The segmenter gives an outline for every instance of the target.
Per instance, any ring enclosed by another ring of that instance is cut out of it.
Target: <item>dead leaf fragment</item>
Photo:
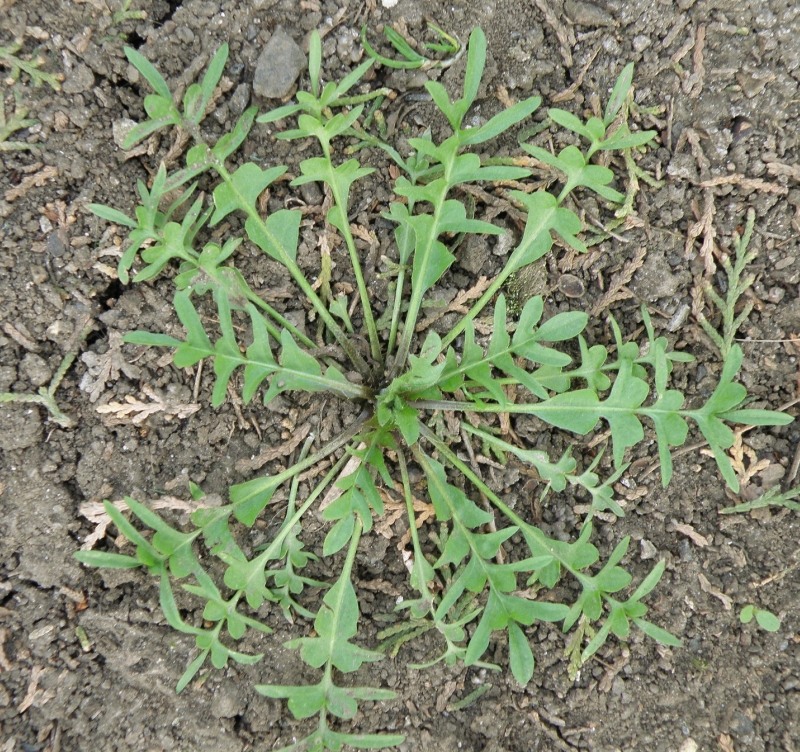
[[[21,180],[19,184],[7,190],[4,195],[6,201],[10,203],[25,195],[32,187],[42,187],[49,180],[53,179],[58,176],[58,168],[51,166],[45,166],[42,170],[26,177]]]
[[[103,503],[94,501],[81,504],[78,511],[86,519],[95,526],[94,531],[88,535],[81,546],[81,550],[92,550],[97,542],[105,537],[108,526],[112,524],[112,519],[108,514]],[[197,501],[189,502],[173,496],[165,496],[160,498],[146,501],[148,508],[156,512],[163,509],[179,511],[189,513],[210,505]],[[122,512],[126,512],[129,508],[124,500],[118,500],[110,503]],[[204,500],[213,501],[216,496],[209,494]]]
[[[259,469],[269,462],[291,454],[309,434],[311,426],[308,422],[294,430],[289,439],[272,448],[263,451],[253,458],[248,458],[237,461],[235,466],[238,471],[245,472],[251,472]]]
[[[123,338],[119,332],[110,331],[108,341],[108,350],[101,355],[88,350],[81,357],[81,361],[87,366],[87,370],[84,374],[79,384],[79,389],[88,393],[90,402],[94,403],[99,399],[107,383],[117,381],[121,372],[129,379],[136,380],[140,378],[141,370],[126,360],[122,352]]]
[[[703,574],[698,574],[699,583],[702,591],[717,598],[722,603],[725,610],[727,611],[731,610],[733,602],[731,598],[718,589],[713,586]]]
[[[165,400],[152,389],[146,385],[141,389],[151,401],[145,402],[127,394],[124,402],[110,402],[95,408],[99,414],[110,416],[104,421],[107,426],[130,424],[138,425],[142,423],[154,414],[162,413],[166,420],[173,418],[184,419],[200,410],[200,404],[194,403],[173,403]]]
[[[680,523],[675,523],[669,527],[670,532],[675,531],[681,533],[687,537],[696,545],[701,548],[708,546],[710,542],[708,539],[696,531],[691,525]]]
[[[39,679],[46,669],[41,667],[35,666],[32,668],[30,681],[25,696],[17,708],[17,712],[21,714],[31,707],[36,701],[38,705],[43,705],[54,696],[52,693],[40,690],[38,686]]]

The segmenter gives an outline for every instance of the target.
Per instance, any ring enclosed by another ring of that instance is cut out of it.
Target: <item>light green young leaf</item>
[[[532,678],[535,663],[532,651],[528,640],[521,628],[514,621],[508,625],[509,657],[509,663],[514,677],[520,686],[526,686]]]
[[[634,63],[629,63],[622,70],[615,83],[604,111],[603,121],[606,126],[610,125],[614,120],[622,108],[630,92],[633,79],[634,67]]]
[[[124,47],[124,53],[129,61],[142,75],[148,82],[156,93],[168,99],[171,99],[171,92],[166,82],[159,72],[154,67],[143,55],[136,50],[130,47]]]
[[[88,566],[116,569],[124,569],[137,568],[143,565],[137,558],[130,556],[101,551],[88,551],[82,550],[74,553],[73,557],[80,562]]]
[[[769,611],[758,608],[755,611],[755,618],[759,626],[766,631],[771,632],[778,632],[781,626],[781,621],[776,615]]]
[[[280,210],[269,215],[266,220],[257,221],[251,217],[247,218],[245,226],[248,237],[263,251],[275,260],[285,264],[287,259],[293,263],[296,258],[299,235],[299,227],[302,216],[299,211],[291,210]]]
[[[200,94],[192,108],[185,107],[185,113],[188,119],[196,124],[202,120],[216,88],[221,78],[228,56],[228,43],[223,43],[215,53],[210,62],[201,82],[198,87]]]
[[[340,577],[335,584],[325,595],[322,605],[313,625],[318,636],[295,639],[286,644],[291,647],[299,647],[304,662],[315,668],[319,668],[328,663],[341,671],[348,673],[357,670],[365,662],[370,662],[382,659],[382,654],[364,649],[348,641],[356,635],[359,612],[357,598],[349,578]]]
[[[540,107],[541,97],[530,97],[515,104],[494,116],[488,121],[479,127],[462,131],[459,135],[459,142],[464,146],[482,143],[496,137],[523,120],[528,117]]]
[[[229,214],[235,210],[247,211],[247,208],[255,209],[257,200],[265,188],[286,172],[286,167],[279,166],[264,170],[251,162],[247,162],[240,167],[231,175],[230,180],[219,184],[214,190],[213,194],[215,210],[209,222],[210,227],[216,225]]]
[[[662,644],[671,647],[682,647],[682,641],[667,631],[644,619],[638,618],[633,622],[643,633]]]
[[[287,699],[289,708],[293,716],[298,720],[310,717],[316,714],[325,706],[326,698],[325,687],[321,684],[315,685],[287,686],[283,685],[255,685],[256,691],[265,696],[275,699]]]

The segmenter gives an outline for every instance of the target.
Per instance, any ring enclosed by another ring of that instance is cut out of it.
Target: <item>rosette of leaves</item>
[[[524,149],[563,176],[558,191],[526,188],[530,172],[524,160],[485,157],[494,139],[528,118],[541,106],[538,96],[523,100],[472,128],[464,120],[478,96],[486,52],[485,36],[476,28],[468,42],[463,90],[454,100],[440,83],[429,81],[425,88],[447,125],[448,135],[410,138],[408,156],[364,130],[362,121],[371,95],[362,82],[374,60],[368,59],[339,82],[322,82],[321,39],[311,35],[308,86],[292,103],[257,117],[254,107],[245,111],[231,131],[212,143],[202,125],[227,58],[225,45],[214,55],[204,76],[177,105],[165,80],[145,58],[129,48],[125,54],[155,91],[144,99],[147,118],[128,135],[128,146],[159,131],[178,128],[194,140],[180,169],[159,168],[150,187],[139,184],[140,203],[132,217],[100,204],[92,207],[97,215],[130,229],[128,245],[119,265],[120,279],[140,283],[176,265],[174,307],[184,335],[132,332],[127,342],[172,349],[175,367],[188,368],[206,359],[213,367],[212,407],[220,406],[232,385],[247,403],[257,399],[266,411],[276,395],[299,391],[354,402],[356,416],[340,436],[319,447],[312,438],[289,468],[235,484],[223,506],[196,509],[190,530],[178,530],[138,501],[127,500],[138,527],[108,503],[108,513],[135,549],[132,553],[80,552],[79,560],[97,566],[146,568],[159,578],[161,606],[171,627],[195,637],[197,653],[178,684],[182,690],[205,664],[252,663],[261,658],[231,647],[249,631],[270,634],[256,610],[272,603],[297,626],[298,637],[287,643],[320,678],[309,685],[284,685],[277,676],[255,688],[266,696],[285,699],[296,719],[317,718],[315,729],[287,749],[385,748],[402,742],[396,733],[359,734],[344,730],[361,703],[392,700],[393,692],[337,679],[382,655],[359,644],[356,553],[384,509],[384,498],[397,495],[407,509],[409,594],[400,605],[409,622],[394,629],[395,638],[430,630],[440,635],[444,648],[437,660],[483,666],[491,640],[504,637],[511,674],[524,686],[535,672],[529,633],[536,624],[553,623],[579,634],[572,660],[587,661],[612,634],[624,641],[634,627],[667,646],[680,640],[648,619],[645,600],[665,572],[662,560],[635,586],[623,563],[630,539],[623,538],[604,561],[592,540],[594,512],[605,510],[623,514],[610,486],[624,472],[626,452],[654,433],[665,486],[672,475],[671,449],[684,444],[692,427],[708,442],[727,485],[737,484],[726,450],[734,441],[730,424],[786,425],[787,415],[747,407],[746,389],[735,381],[743,353],[735,345],[726,356],[716,389],[702,405],[688,408],[683,394],[669,384],[673,366],[693,360],[656,334],[645,310],[646,347],[627,340],[613,320],[614,342],[590,344],[584,336],[589,317],[579,310],[547,317],[541,297],[532,298],[513,315],[500,292],[509,275],[549,253],[556,241],[580,252],[585,250],[571,197],[586,190],[612,205],[622,200],[613,170],[592,162],[597,151],[634,153],[656,134],[631,130],[626,120],[632,65],[619,76],[602,117],[582,120],[554,109],[548,116],[583,139],[555,155],[529,144]],[[229,165],[257,123],[283,123],[291,119],[295,127],[278,131],[277,138],[314,140],[319,151],[301,162],[292,186],[312,181],[323,184],[332,199],[325,219],[348,251],[356,299],[351,306],[320,294],[296,261],[301,213],[293,208],[263,214],[257,199],[287,168],[246,163]],[[505,181],[518,186],[507,194],[526,222],[503,267],[486,291],[449,331],[416,333],[424,302],[456,260],[458,237],[499,235],[502,228],[474,216],[461,186]],[[542,479],[543,491],[556,494],[571,486],[591,499],[591,511],[573,542],[552,539],[483,481],[442,427],[441,411],[469,417],[461,432],[501,459],[525,464]],[[394,226],[392,291],[386,310],[376,310],[367,282],[376,270],[363,268],[347,209],[373,169],[342,155],[347,142],[382,146],[399,168],[384,215]],[[546,427],[580,436],[607,425],[615,471],[603,481],[597,473],[599,458],[582,470],[569,452],[558,458],[508,441],[481,415],[535,415]],[[236,266],[236,251],[247,243],[284,266],[322,326],[322,343],[313,340],[260,297]],[[281,487],[289,490],[285,517],[267,544],[257,551],[246,550],[238,530],[255,524]],[[334,498],[321,514],[330,524],[322,546],[308,551],[303,522],[324,497]],[[176,607],[175,586],[196,597],[203,607],[203,627],[185,623]],[[422,536],[413,499],[423,492],[435,513],[436,531]],[[304,497],[299,494],[301,473],[323,463],[329,469]],[[241,230],[220,240],[209,238],[223,219],[239,217]],[[564,577],[575,583],[575,598],[561,601],[553,590]],[[319,556],[332,576],[324,582],[310,575]],[[213,182],[209,201],[196,191],[200,179]],[[478,336],[478,317],[489,321],[489,336]],[[412,484],[411,464],[423,482],[423,491]]]

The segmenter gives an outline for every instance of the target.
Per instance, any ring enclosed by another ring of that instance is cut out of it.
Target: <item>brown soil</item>
[[[763,405],[777,409],[797,397],[800,320],[798,237],[800,230],[800,8],[782,0],[577,1],[399,0],[395,8],[344,0],[133,0],[145,20],[114,20],[106,5],[119,8],[117,0],[0,0],[0,46],[24,34],[22,57],[42,53],[44,70],[64,74],[61,90],[33,86],[27,76],[1,89],[8,118],[18,91],[37,123],[9,137],[31,148],[3,153],[0,194],[0,391],[31,393],[48,384],[67,351],[78,352],[55,396],[71,425],[59,425],[37,404],[0,405],[0,751],[203,750],[222,752],[277,749],[303,732],[282,703],[256,695],[253,683],[286,682],[305,671],[294,653],[279,647],[299,630],[274,617],[274,634],[261,664],[208,673],[178,696],[173,689],[193,653],[192,640],[169,629],[159,609],[157,585],[144,572],[89,571],[71,557],[95,530],[90,512],[102,499],[187,500],[189,479],[215,495],[250,477],[244,461],[266,449],[286,445],[306,423],[333,437],[349,416],[321,413],[317,404],[281,399],[271,411],[229,402],[216,411],[208,407],[210,374],[204,372],[196,394],[194,375],[168,366],[163,353],[120,344],[125,331],[162,329],[172,318],[170,280],[124,287],[114,273],[122,239],[86,209],[92,201],[131,211],[137,182],[155,162],[152,154],[126,160],[113,138],[123,118],[139,119],[144,88],[122,53],[123,43],[139,48],[173,84],[226,40],[231,46],[225,106],[209,118],[220,130],[232,116],[231,98],[249,99],[256,59],[278,25],[302,45],[309,30],[335,22],[326,73],[339,77],[358,58],[357,28],[404,20],[412,35],[428,15],[465,40],[474,24],[486,30],[490,53],[480,107],[495,112],[501,87],[514,99],[537,94],[579,114],[605,95],[624,64],[633,60],[641,123],[659,130],[659,145],[644,162],[663,187],[643,186],[636,205],[640,223],[602,244],[589,260],[558,257],[543,272],[551,309],[581,306],[598,316],[595,336],[602,336],[609,313],[634,332],[642,302],[652,311],[657,327],[697,356],[701,366],[680,385],[692,400],[707,395],[719,370],[718,358],[693,317],[666,331],[703,279],[703,241],[728,252],[750,206],[756,211],[753,312],[739,331],[746,358],[741,379]],[[360,731],[403,731],[406,750],[529,752],[535,750],[789,752],[800,748],[800,683],[796,513],[784,509],[721,517],[720,510],[743,499],[728,495],[712,461],[699,450],[676,457],[674,480],[666,491],[648,471],[655,447],[641,450],[620,493],[627,516],[599,524],[596,543],[606,555],[625,534],[634,538],[626,564],[639,577],[665,557],[668,571],[649,603],[653,620],[684,638],[683,650],[665,649],[635,634],[627,645],[611,641],[570,681],[563,656],[565,637],[544,625],[530,632],[538,669],[524,690],[509,676],[456,666],[416,672],[405,664],[431,656],[436,646],[424,640],[359,673],[359,682],[395,689],[398,700],[369,706],[352,725]],[[375,536],[357,563],[366,644],[372,641],[407,585],[394,542]],[[743,498],[754,498],[766,487],[795,485],[798,429],[746,433],[742,467],[763,464],[744,486]],[[264,133],[248,158],[293,167],[305,156]],[[142,421],[100,413],[97,408],[127,398],[169,406]],[[775,635],[738,623],[739,610],[752,601],[782,617]],[[289,314],[303,314],[277,268],[256,268]],[[447,281],[452,291],[474,285],[481,251],[473,249]],[[574,535],[573,501],[544,512],[550,533]],[[400,92],[421,85],[417,76],[393,74],[386,82]],[[431,119],[424,108],[407,116],[409,133]],[[453,91],[464,65],[455,65],[440,78]],[[458,704],[482,684],[490,687],[475,703]],[[300,258],[313,274],[311,250]]]

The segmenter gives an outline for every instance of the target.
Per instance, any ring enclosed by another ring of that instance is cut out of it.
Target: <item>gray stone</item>
[[[41,386],[49,382],[52,374],[47,362],[40,356],[33,353],[27,353],[22,360],[20,364],[20,370],[34,386]]]
[[[306,66],[306,56],[291,36],[286,33],[282,27],[277,27],[259,57],[256,66],[253,84],[253,90],[256,95],[266,98],[274,98],[281,99],[289,95],[294,84]]]
[[[576,26],[601,27],[615,26],[616,24],[613,17],[602,8],[590,2],[585,2],[578,0],[567,0],[564,7],[567,15]]]
[[[85,65],[81,63],[73,68],[68,74],[66,79],[62,85],[62,89],[65,94],[76,94],[84,92],[94,86],[95,80],[92,70]]]
[[[214,718],[232,718],[243,713],[245,709],[246,705],[242,696],[236,687],[229,685],[224,685],[216,688],[211,705],[211,713]]]
[[[457,255],[459,265],[465,270],[473,274],[479,274],[486,266],[491,251],[485,238],[472,235],[468,235],[465,243],[465,247],[459,251]]]

